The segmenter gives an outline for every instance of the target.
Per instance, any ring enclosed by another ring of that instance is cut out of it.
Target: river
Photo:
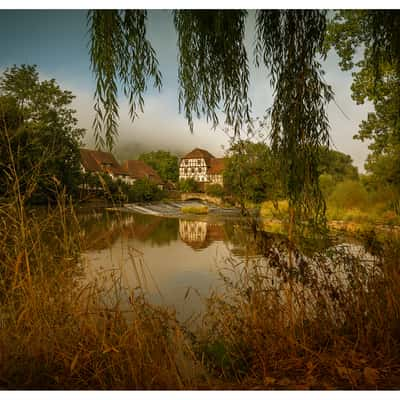
[[[178,216],[173,212],[165,213],[169,216],[160,216],[163,209],[171,211],[171,205],[154,207],[139,207],[145,214],[133,211],[119,212],[104,209],[87,211],[79,214],[86,246],[82,259],[85,273],[85,279],[103,289],[106,303],[111,304],[118,298],[119,306],[123,308],[139,293],[144,293],[151,303],[166,306],[176,310],[178,320],[183,320],[200,315],[205,307],[205,299],[213,292],[223,291],[226,286],[226,279],[234,279],[243,267],[252,263],[265,263],[265,244],[260,246],[260,240],[255,238],[246,221],[228,212],[206,216]],[[270,252],[272,240],[275,244],[285,239],[281,236],[270,234],[266,240]],[[270,281],[275,282],[281,271],[272,271]],[[281,255],[278,243],[274,248],[277,255]],[[155,216],[154,208],[158,210]]]

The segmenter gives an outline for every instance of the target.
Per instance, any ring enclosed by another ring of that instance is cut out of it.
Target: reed
[[[367,389],[400,387],[400,290],[399,239],[392,238],[375,244],[370,249],[375,255],[371,255],[358,248],[332,248],[330,252],[318,253],[311,257],[304,257],[295,248],[293,256],[296,261],[294,268],[290,265],[287,246],[270,242],[265,245],[265,258],[263,262],[249,260],[243,265],[233,267],[229,277],[225,276],[224,281],[229,288],[223,294],[215,294],[210,298],[197,349],[204,354],[205,364],[216,376],[223,377],[226,384],[244,388],[329,389]]]

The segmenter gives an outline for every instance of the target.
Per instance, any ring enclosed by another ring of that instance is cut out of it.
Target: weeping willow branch
[[[291,208],[296,209],[297,218],[305,216],[318,223],[322,221],[325,214],[325,203],[319,188],[317,168],[320,148],[324,145],[329,145],[329,124],[324,105],[334,97],[331,89],[323,80],[323,72],[320,64],[315,58],[322,52],[326,21],[324,11],[275,11],[258,11],[257,16],[257,33],[256,60],[257,64],[263,61],[271,73],[271,82],[274,89],[274,103],[268,111],[271,121],[271,146],[280,161],[281,178],[284,184]]]
[[[147,80],[152,79],[155,87],[161,89],[161,74],[158,68],[158,63],[155,52],[150,43],[146,38],[146,26],[147,12],[143,10],[128,10],[124,11],[110,10],[96,11],[88,11],[88,23],[91,37],[90,41],[91,45],[90,50],[91,66],[96,78],[95,101],[95,119],[93,125],[97,146],[112,148],[118,133],[118,83],[122,84],[122,89],[129,102],[130,107],[129,112],[132,121],[137,117],[138,111],[143,112],[144,101],[143,95],[147,88]]]
[[[274,103],[270,110],[272,148],[281,161],[280,170],[290,203],[303,215],[313,215],[316,222],[324,212],[325,205],[319,189],[317,167],[320,147],[329,144],[329,126],[325,110],[326,103],[332,98],[332,90],[323,80],[323,72],[317,58],[322,51],[326,25],[326,13],[322,11],[274,11],[257,12],[257,36],[256,59],[257,63],[263,62],[271,72],[271,82],[274,89]],[[248,97],[249,79],[248,60],[244,43],[246,12],[242,10],[224,11],[187,10],[174,12],[174,22],[178,37],[179,59],[179,107],[183,109],[191,129],[193,129],[193,116],[205,115],[216,127],[220,111],[225,115],[225,123],[233,127],[237,135],[244,124],[250,123],[250,111],[251,103]],[[145,36],[146,11],[91,11],[89,17],[91,36],[91,55],[92,67],[97,79],[95,98],[96,119],[94,125],[98,141],[102,141],[101,128],[106,127],[106,144],[111,147],[117,132],[118,109],[117,98],[117,80],[121,81],[125,93],[129,98],[131,118],[135,118],[138,110],[143,110],[143,94],[146,89],[146,78],[152,78],[156,87],[161,87],[161,77],[154,51]]]
[[[219,123],[217,113],[221,104],[226,118],[225,123],[233,127],[237,134],[244,123],[248,123],[250,119],[250,102],[248,98],[249,77],[248,62],[244,41],[246,12],[241,10],[227,11],[207,11],[203,10],[189,11],[175,11],[174,22],[178,35],[179,59],[179,81],[180,85],[179,98],[180,111],[183,108],[191,130],[193,130],[193,113],[199,118],[203,113],[208,121],[212,121],[214,127]]]

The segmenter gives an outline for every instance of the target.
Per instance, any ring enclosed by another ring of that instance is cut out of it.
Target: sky
[[[72,106],[76,109],[80,127],[88,129],[84,141],[88,147],[93,147],[94,142],[91,125],[94,117],[93,100],[95,81],[91,71],[88,50],[89,37],[85,10],[0,10],[0,73],[14,64],[37,64],[41,79],[55,78],[62,88],[73,92],[76,97]],[[133,123],[129,120],[127,101],[124,97],[120,97],[120,116],[119,137],[116,151],[123,152],[128,158],[128,153],[162,149],[182,154],[196,147],[205,148],[216,156],[222,156],[229,145],[229,136],[223,132],[223,124],[214,130],[204,119],[195,120],[194,133],[190,132],[183,114],[179,114],[178,103],[178,88],[177,37],[173,25],[171,12],[167,10],[150,10],[148,16],[148,38],[156,51],[163,77],[163,86],[160,92],[150,87],[145,96],[145,111]],[[342,72],[338,66],[338,57],[332,50],[323,65],[326,74],[324,79],[332,86],[335,93],[335,102],[329,103],[328,112],[333,148],[350,155],[361,172],[368,152],[368,144],[353,139],[353,135],[357,133],[359,124],[372,109],[371,105],[357,105],[351,98],[351,72]],[[254,11],[249,11],[245,39],[250,61],[250,95],[253,105],[253,117],[262,117],[267,109],[272,103],[272,90],[269,84],[268,73],[264,68],[256,68],[253,62],[254,26],[255,18]]]

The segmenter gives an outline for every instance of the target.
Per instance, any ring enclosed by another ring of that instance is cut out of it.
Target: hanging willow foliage
[[[240,10],[219,11],[195,10],[176,11],[174,15],[174,21],[178,36],[179,60],[179,81],[180,85],[179,100],[180,110],[183,105],[191,130],[193,129],[193,112],[198,118],[202,114],[206,115],[208,121],[212,120],[214,127],[218,124],[217,112],[221,103],[223,103],[223,110],[226,118],[225,123],[234,127],[235,133],[238,133],[243,124],[250,121],[250,103],[248,98],[249,76],[248,61],[244,43],[246,11]]]
[[[329,143],[328,126],[325,105],[332,97],[331,89],[323,82],[321,66],[316,60],[321,51],[325,32],[325,11],[282,11],[276,10],[257,12],[257,63],[263,61],[271,73],[271,83],[274,89],[274,102],[270,111],[273,149],[281,160],[281,172],[291,204],[299,205],[300,212],[320,216],[325,207],[318,185],[317,165],[319,147]],[[174,22],[178,37],[179,59],[179,104],[184,110],[189,126],[193,130],[193,115],[199,117],[203,115],[216,126],[218,122],[218,112],[222,110],[227,124],[233,126],[235,134],[250,121],[250,101],[248,97],[249,79],[248,60],[244,43],[246,11],[240,10],[222,11],[186,10],[174,12]],[[131,118],[135,117],[138,108],[143,109],[143,94],[146,88],[146,78],[151,77],[157,87],[161,87],[161,79],[154,51],[145,36],[146,11],[91,11],[89,17],[91,36],[91,58],[93,70],[97,78],[95,128],[99,142],[101,127],[106,126],[105,136],[108,147],[112,146],[116,134],[118,113],[117,96],[117,79],[121,80],[131,106]]]
[[[271,73],[271,80],[274,90],[274,103],[268,111],[271,118],[271,146],[280,161],[281,175],[291,207],[295,207],[298,216],[303,215],[312,218],[314,222],[320,222],[325,213],[325,205],[318,183],[318,173],[317,169],[320,149],[324,145],[329,145],[329,125],[325,109],[325,104],[333,98],[331,88],[323,81],[323,72],[317,58],[322,51],[326,24],[325,11],[311,10],[274,11],[258,11],[257,16],[257,30],[256,61],[258,65],[262,60]]]
[[[128,97],[130,107],[129,111],[132,121],[137,115],[139,109],[143,113],[144,102],[143,95],[147,87],[147,78],[153,78],[155,88],[161,89],[161,74],[158,68],[158,63],[155,52],[150,43],[146,38],[146,26],[147,12],[143,10],[128,10],[124,11],[110,10],[97,10],[88,12],[88,24],[91,37],[90,44],[91,65],[97,81],[95,93],[95,120],[93,124],[97,145],[111,149],[118,134],[118,102],[117,97],[118,91],[117,82],[121,83],[124,94]]]

